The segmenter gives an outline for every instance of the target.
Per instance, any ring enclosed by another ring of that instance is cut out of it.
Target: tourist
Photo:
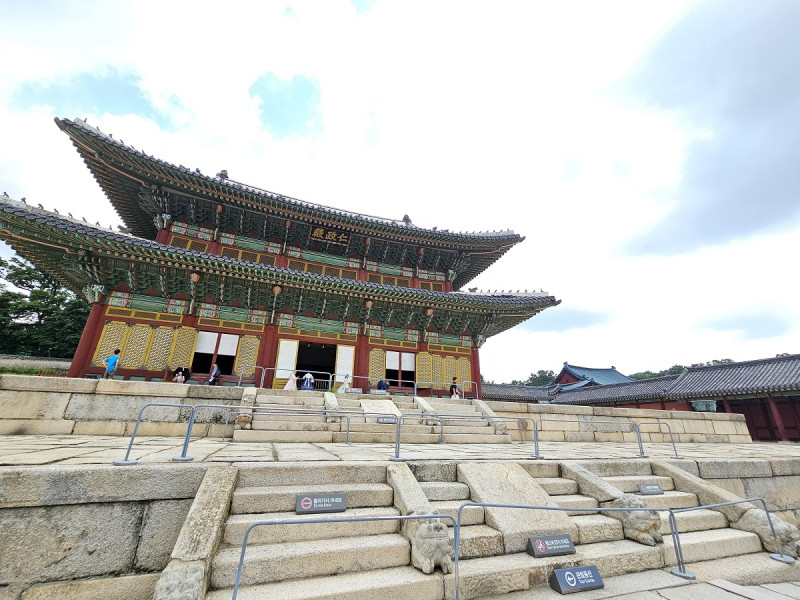
[[[306,373],[302,379],[301,390],[314,390],[314,379],[312,373]]]
[[[349,384],[350,376],[346,374],[343,382],[339,387],[336,393],[347,393],[349,390]]]
[[[378,383],[377,385],[377,389],[381,391],[388,391],[389,389],[389,385],[385,380],[381,379]]]
[[[208,382],[209,385],[217,385],[221,375],[221,371],[218,366],[217,363],[213,363]]]
[[[297,379],[296,371],[293,371],[290,375],[283,389],[286,390],[292,390],[297,391]]]
[[[182,369],[178,369],[174,377],[173,378],[173,382],[178,383],[183,383],[185,382],[185,378]]]
[[[115,375],[120,358],[121,349],[115,349],[113,355],[110,356],[103,361],[105,368],[105,379],[111,379]]]
[[[453,376],[451,387],[450,385],[449,391],[451,399],[459,399],[460,395],[457,383],[457,378]]]

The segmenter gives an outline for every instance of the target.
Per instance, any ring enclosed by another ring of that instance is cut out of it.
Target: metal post
[[[636,423],[634,425],[637,436],[638,443],[639,447],[639,453],[637,457],[645,458],[648,456],[644,452],[641,434],[640,428],[640,424]]]
[[[544,457],[539,454],[539,443],[538,426],[540,419],[534,420],[534,454],[533,459],[541,459]]]
[[[191,407],[191,412],[183,447],[181,454],[177,456],[173,456],[172,460],[176,462],[187,462],[193,460],[193,457],[187,455],[188,447],[190,440],[191,432],[195,421],[196,411],[196,407]]]
[[[389,458],[392,461],[404,461],[405,459],[400,457],[400,442],[401,436],[402,418],[396,418],[396,437],[395,456]]]
[[[670,508],[669,511],[669,517],[670,529],[676,556],[677,566],[669,571],[674,575],[689,580],[693,580],[697,577],[686,569],[681,548],[678,528],[674,513]]]

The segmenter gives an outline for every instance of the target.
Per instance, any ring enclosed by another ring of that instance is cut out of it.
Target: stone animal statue
[[[436,519],[426,519],[419,526],[411,541],[411,553],[412,565],[427,574],[432,573],[437,565],[441,568],[443,573],[447,574],[452,572],[454,567],[453,556],[455,551],[449,539],[447,526]]]
[[[656,511],[612,511],[605,514],[621,521],[625,538],[630,539],[649,546],[654,546],[663,542],[660,530],[660,517]],[[646,504],[639,498],[632,494],[624,493],[615,500],[603,503],[602,507],[627,508],[646,508]]]
[[[766,551],[787,555],[796,559],[800,553],[800,532],[797,527],[773,515],[772,522],[777,538],[777,545],[764,510],[760,508],[753,508],[748,510],[739,520],[729,525],[733,528],[756,533],[761,539]]]

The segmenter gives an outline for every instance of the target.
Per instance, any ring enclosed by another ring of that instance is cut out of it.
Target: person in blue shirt
[[[377,385],[377,389],[379,390],[386,391],[389,389],[389,385],[385,380],[381,379],[378,383]]]
[[[106,368],[105,373],[105,379],[111,379],[116,372],[118,364],[120,360],[120,349],[115,349],[114,354],[110,356],[103,361]]]

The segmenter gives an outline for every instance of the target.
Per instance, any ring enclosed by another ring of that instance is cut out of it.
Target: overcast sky
[[[546,290],[563,303],[486,343],[481,354],[483,377],[502,383],[541,369],[559,370],[563,362],[590,367],[616,366],[624,374],[722,358],[745,360],[799,351],[800,285],[796,267],[800,238],[800,5],[794,0],[695,2],[587,1],[347,0],[237,2],[0,0],[0,192],[107,225],[121,222],[53,117],[82,118],[151,155],[210,174],[226,168],[233,179],[313,202],[390,218],[408,214],[416,225],[463,231],[512,229],[527,238],[470,285],[486,290]]]

